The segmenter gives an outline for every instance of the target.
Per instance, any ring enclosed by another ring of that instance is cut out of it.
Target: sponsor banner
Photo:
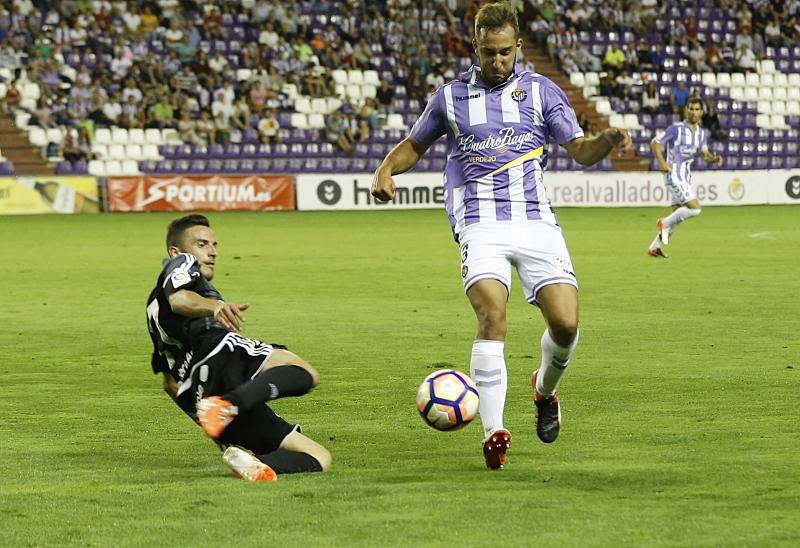
[[[369,174],[321,174],[301,175],[297,176],[297,193],[298,209],[306,210],[351,209],[411,209],[444,207],[441,173],[408,173],[394,177],[399,189],[393,202],[386,203],[376,202],[370,193],[373,175]],[[546,172],[544,180],[549,197],[555,207],[640,207],[653,206],[668,207],[671,202],[671,194],[665,184],[662,174],[654,172]],[[765,170],[761,171],[700,171],[693,173],[692,185],[699,200],[703,206],[784,203],[800,203],[800,173],[787,170]]]
[[[295,208],[295,199],[293,177],[289,176],[183,176],[161,177],[137,176],[135,177],[111,177],[107,179],[108,210],[118,212],[143,211],[214,211],[237,210],[286,210]]]
[[[441,173],[418,173],[414,172],[399,175],[394,177],[397,188],[395,199],[389,202],[379,202],[373,198],[370,191],[373,180],[373,173],[337,174],[310,174],[297,176],[297,209],[306,210],[404,209],[444,208],[444,193]]]
[[[800,205],[800,170],[786,171],[775,171],[767,182],[769,190],[770,203],[779,204],[793,204]]]
[[[98,194],[97,179],[93,177],[72,176],[68,177],[54,176],[44,176],[40,177],[6,177],[0,178],[0,215],[9,214],[68,213],[97,213],[100,209]]]
[[[669,206],[671,202],[671,193],[665,184],[663,174],[655,172],[559,172],[545,174],[544,180],[553,206],[597,207]],[[692,174],[692,186],[701,204],[706,205],[768,204],[766,171],[699,171]]]

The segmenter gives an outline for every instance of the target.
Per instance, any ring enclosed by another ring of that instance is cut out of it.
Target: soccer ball
[[[479,398],[477,389],[470,377],[463,373],[452,369],[444,369],[433,372],[424,379],[417,392],[417,407],[422,418],[428,425],[438,430],[455,430],[463,427],[473,420],[478,410]]]

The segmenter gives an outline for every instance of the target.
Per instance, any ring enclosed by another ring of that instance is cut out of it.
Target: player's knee
[[[331,468],[332,464],[332,456],[330,452],[322,446],[316,449],[312,455],[319,463],[323,471],[327,471]]]
[[[702,210],[701,208],[689,208],[689,213],[690,211],[691,216],[699,216]]]
[[[564,318],[552,322],[549,327],[553,340],[560,346],[565,347],[571,345],[576,339],[578,331],[578,324],[577,319],[573,320],[568,318]]]

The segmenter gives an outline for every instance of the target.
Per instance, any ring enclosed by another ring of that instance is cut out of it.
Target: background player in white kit
[[[698,98],[691,97],[684,109],[685,120],[668,127],[664,134],[658,136],[651,141],[651,148],[661,170],[665,175],[665,182],[672,195],[672,213],[668,216],[657,220],[658,232],[647,251],[650,256],[667,258],[660,246],[668,244],[669,236],[682,221],[701,214],[701,205],[691,185],[691,166],[696,156],[700,155],[706,162],[722,164],[722,157],[709,151],[708,146],[709,131],[699,126],[703,113],[702,101]],[[661,148],[666,146],[666,158]]]
[[[396,192],[392,176],[410,170],[437,138],[447,134],[448,157],[444,178],[446,208],[456,241],[460,244],[465,291],[478,319],[478,330],[472,349],[470,371],[480,394],[480,414],[484,429],[483,450],[487,468],[502,469],[511,437],[502,422],[507,386],[507,372],[503,353],[506,334],[506,308],[513,266],[518,270],[527,302],[539,306],[548,326],[541,338],[542,366],[532,374],[538,438],[547,443],[555,441],[560,427],[560,408],[556,390],[578,340],[578,307],[577,284],[567,247],[543,185],[547,142],[559,142],[580,164],[591,165],[603,159],[615,146],[624,149],[630,145],[630,138],[623,129],[607,128],[597,138],[585,139],[564,92],[544,76],[515,68],[514,60],[522,44],[515,10],[507,1],[485,5],[476,15],[474,47],[480,64],[437,89],[410,134],[390,152],[376,171],[371,193],[380,200],[391,200]]]

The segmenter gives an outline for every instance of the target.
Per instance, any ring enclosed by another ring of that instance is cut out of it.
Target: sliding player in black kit
[[[148,326],[154,347],[152,362],[153,373],[163,375],[164,389],[184,412],[194,419],[224,450],[223,459],[239,476],[252,481],[274,481],[279,474],[322,471],[330,468],[331,456],[326,449],[301,433],[299,426],[290,424],[273,412],[265,402],[282,397],[305,395],[318,383],[318,373],[308,363],[282,346],[244,337],[237,333],[244,319],[242,313],[249,305],[223,302],[221,295],[211,284],[216,264],[217,240],[207,218],[201,215],[189,215],[172,221],[167,231],[167,249],[169,257],[148,300],[147,307]]]

